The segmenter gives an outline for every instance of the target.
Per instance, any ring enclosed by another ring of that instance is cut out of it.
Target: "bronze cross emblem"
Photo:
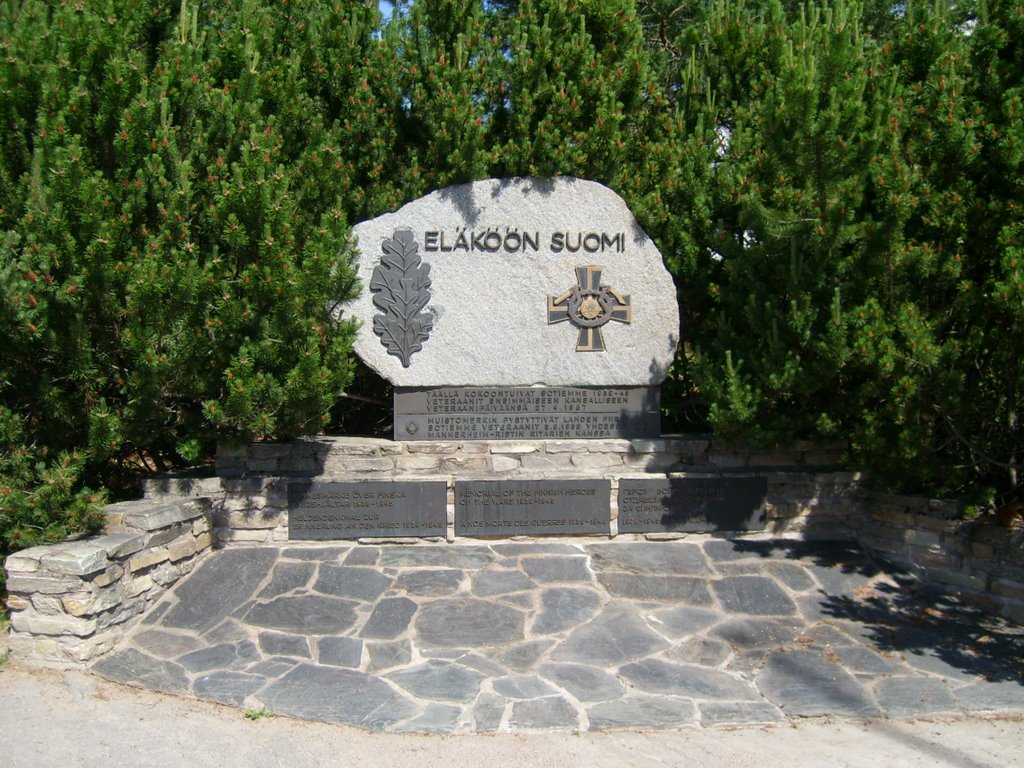
[[[560,296],[547,296],[548,323],[553,324],[568,321],[579,330],[576,352],[606,351],[601,328],[612,320],[626,324],[631,323],[631,296],[618,293],[615,289],[600,283],[603,267],[592,265],[575,268],[578,283]]]

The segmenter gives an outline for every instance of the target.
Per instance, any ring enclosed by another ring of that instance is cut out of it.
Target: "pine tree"
[[[88,525],[88,497],[76,475],[97,483],[140,462],[152,470],[207,456],[217,438],[281,439],[316,430],[354,374],[351,324],[333,317],[338,303],[356,292],[349,227],[439,187],[491,176],[576,175],[600,181],[621,194],[662,251],[679,288],[684,344],[662,393],[668,425],[693,423],[695,401],[720,435],[768,444],[800,437],[845,437],[854,459],[894,488],[1012,493],[1018,489],[1024,305],[1022,201],[1022,22],[1017,3],[1001,0],[956,3],[610,0],[464,0],[400,3],[385,24],[374,2],[224,2],[109,0],[77,4],[28,1],[0,5],[0,359],[0,513],[4,530],[62,530],[55,498],[75,499],[77,524]],[[364,391],[384,385],[361,372]]]
[[[927,405],[935,418],[932,467],[979,498],[996,495],[1020,498],[1019,447],[1022,436],[1019,416],[1024,398],[1021,329],[1024,318],[1024,274],[1021,263],[1022,147],[1024,143],[1024,115],[1021,98],[1024,26],[1019,3],[997,1],[949,9],[914,9],[916,26],[906,36],[913,46],[905,59],[914,63],[932,58],[932,70],[913,91],[920,124],[907,144],[926,170],[920,215],[911,231],[923,252],[927,247],[926,281],[916,280],[915,290],[931,301],[926,307],[942,352],[934,375],[940,386],[928,389]],[[934,51],[931,56],[913,56],[922,49]]]
[[[871,179],[877,208],[887,204],[896,217],[888,226],[901,234],[890,249],[873,249],[859,267],[866,289],[851,323],[852,358],[849,373],[856,384],[850,403],[857,415],[851,437],[854,451],[879,479],[903,487],[920,487],[939,478],[953,487],[958,483],[950,469],[938,470],[944,460],[934,461],[947,433],[937,418],[936,404],[944,400],[954,402],[963,394],[958,342],[948,321],[964,285],[960,282],[965,226],[970,214],[955,201],[972,197],[967,166],[975,161],[977,149],[964,90],[967,41],[947,10],[909,6],[905,17],[882,48],[880,65],[894,72],[899,80],[887,129],[897,142],[894,152],[871,159]]]
[[[893,212],[874,210],[868,169],[872,158],[888,156],[893,141],[885,129],[893,83],[876,65],[875,55],[863,41],[855,8],[836,2],[826,12],[813,7],[792,20],[780,4],[721,4],[708,10],[702,36],[692,32],[680,45],[689,45],[690,62],[680,90],[687,94],[702,89],[719,140],[707,191],[713,227],[704,227],[704,251],[692,251],[684,270],[684,303],[694,308],[701,324],[690,331],[694,346],[693,374],[710,407],[710,420],[723,435],[759,442],[786,442],[798,435],[835,435],[844,415],[836,407],[850,350],[847,341],[848,310],[864,299],[858,268],[866,254],[890,247],[896,230],[883,220]]]
[[[1017,494],[1021,394],[1019,218],[1020,178],[1020,16],[1014,3],[944,4],[771,4],[719,3],[677,6],[688,21],[675,27],[672,9],[651,0],[644,3],[648,28],[658,30],[665,78],[680,104],[695,105],[707,124],[716,126],[718,149],[701,192],[707,224],[686,221],[692,245],[667,257],[679,281],[693,351],[680,361],[679,377],[708,403],[710,421],[721,434],[762,443],[786,442],[797,436],[847,438],[853,459],[889,487],[934,493]]]
[[[488,173],[487,140],[489,115],[495,109],[496,90],[491,70],[498,53],[496,40],[490,31],[494,23],[479,0],[454,0],[442,3],[413,3],[408,16],[399,14],[389,27],[396,39],[396,47],[403,52],[400,84],[403,98],[401,145],[406,166],[407,198],[412,199],[434,189],[486,177]]]
[[[356,291],[348,237],[350,217],[394,203],[399,197],[385,185],[367,193],[386,147],[373,154],[344,141],[344,131],[382,136],[395,121],[389,93],[375,111],[351,95],[385,56],[378,13],[361,2],[330,9],[316,4],[300,10],[241,1],[213,6],[116,2],[79,7],[28,2],[4,7],[5,48],[0,95],[5,113],[17,116],[3,128],[5,197],[2,275],[5,331],[11,341],[0,354],[4,375],[0,395],[13,411],[25,415],[26,440],[51,447],[84,450],[95,464],[110,456],[166,466],[168,461],[199,459],[216,436],[282,437],[318,430],[335,396],[351,378],[351,323],[334,321],[330,309]],[[328,83],[322,76],[328,67],[339,73]]]

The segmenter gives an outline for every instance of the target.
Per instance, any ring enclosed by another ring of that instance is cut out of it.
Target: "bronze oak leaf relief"
[[[396,230],[391,238],[383,239],[380,264],[374,268],[369,287],[374,296],[372,300],[379,313],[373,318],[373,330],[389,353],[399,358],[404,368],[410,367],[412,354],[421,350],[433,327],[434,315],[425,309],[431,297],[430,265],[422,262],[418,252],[419,247],[410,230]]]

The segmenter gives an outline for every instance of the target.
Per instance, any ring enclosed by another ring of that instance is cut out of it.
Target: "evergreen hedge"
[[[96,523],[87,511],[100,500],[84,487],[118,486],[125,471],[201,461],[221,438],[284,439],[322,429],[333,401],[353,383],[352,324],[331,320],[331,308],[355,292],[349,227],[440,186],[492,176],[569,174],[595,179],[620,192],[659,247],[677,281],[686,339],[663,394],[667,422],[765,445],[817,437],[848,440],[851,460],[894,489],[988,497],[1016,495],[1022,364],[1022,6],[1007,0],[949,3],[620,0],[429,0],[399,5],[386,23],[373,2],[226,2],[102,0],[87,3],[8,0],[0,6],[0,445],[0,524],[5,550]],[[44,486],[68,503],[40,501]]]

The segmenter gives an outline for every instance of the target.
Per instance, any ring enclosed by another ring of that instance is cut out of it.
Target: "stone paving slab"
[[[396,545],[298,545],[229,549],[213,553],[150,612],[117,648],[91,667],[101,677],[137,686],[301,718],[350,724],[374,731],[439,733],[538,730],[571,731],[755,724],[822,715],[879,718],[1024,711],[1024,630],[929,590],[913,577],[843,545],[689,539],[675,542],[600,542],[592,540]]]

